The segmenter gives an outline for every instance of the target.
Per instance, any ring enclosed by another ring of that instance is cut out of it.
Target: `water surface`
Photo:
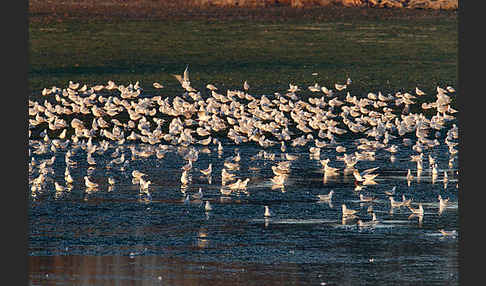
[[[277,146],[264,150],[251,145],[223,144],[224,150],[219,153],[215,147],[182,147],[166,146],[164,158],[157,158],[155,150],[162,147],[142,144],[120,145],[111,142],[106,151],[95,153],[96,167],[86,166],[86,151],[81,148],[75,149],[72,159],[80,163],[70,169],[75,182],[71,190],[55,191],[54,181],[63,182],[65,166],[65,150],[32,156],[38,161],[56,156],[45,188],[29,195],[29,279],[32,285],[112,284],[123,285],[175,285],[214,284],[259,285],[280,284],[287,285],[316,284],[326,285],[386,284],[441,285],[458,283],[458,236],[443,236],[438,229],[459,231],[458,212],[457,162],[449,168],[447,148],[439,146],[423,153],[435,156],[439,167],[439,177],[432,179],[430,167],[424,167],[419,179],[406,149],[396,154],[393,163],[387,151],[377,150],[375,162],[361,161],[355,167],[362,169],[379,166],[377,183],[356,191],[353,175],[341,172],[337,176],[324,177],[321,163],[316,159],[332,158],[331,165],[343,169],[343,161],[337,161],[335,148],[324,148],[319,158],[310,157],[306,147],[288,147],[287,152],[298,157],[292,161],[289,176],[283,187],[275,187],[270,180],[273,176],[271,166],[285,160]],[[221,172],[224,162],[240,153],[239,170],[230,171],[242,179],[250,178],[247,188],[227,195],[222,194]],[[402,194],[411,199],[414,209],[420,201],[426,210],[422,218],[411,216],[409,208],[391,208],[386,193],[396,185],[395,199],[401,201]],[[366,211],[371,204],[380,222],[372,227],[360,228],[355,220],[343,220],[341,209],[343,202],[350,208],[359,210],[359,220],[370,221],[372,216]],[[180,183],[181,168],[186,162],[183,158],[192,148],[200,152],[190,171],[190,183],[184,187]],[[150,197],[139,191],[139,185],[132,183],[132,170],[143,171],[152,182],[149,188]],[[131,160],[121,165],[110,165],[111,155],[117,148]],[[101,186],[91,191],[84,186],[83,176],[88,175]],[[331,189],[335,192],[331,203],[318,201],[317,194],[327,194]],[[211,180],[199,172],[210,164],[214,165]],[[438,194],[451,201],[445,209],[439,209]],[[360,193],[377,198],[373,203],[362,203],[359,198]],[[133,150],[153,150],[149,157],[135,156]],[[205,196],[201,199],[191,198],[201,187]],[[264,205],[269,205],[272,217],[264,218]],[[406,175],[409,168],[414,170],[414,179],[407,181]],[[114,187],[107,184],[108,175],[117,179]],[[204,209],[204,201],[209,201],[213,209],[209,212]],[[443,171],[448,173],[448,183],[443,182]],[[191,195],[190,203],[184,203],[185,194]],[[353,148],[352,142],[343,142],[347,148]],[[37,177],[36,170],[32,170],[30,177]]]

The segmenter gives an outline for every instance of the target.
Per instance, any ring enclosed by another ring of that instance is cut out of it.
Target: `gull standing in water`
[[[449,198],[447,199],[443,199],[439,193],[438,197],[439,203],[439,214],[441,214],[447,206],[449,202]]]
[[[389,191],[385,191],[385,195],[386,193],[389,197],[390,196],[394,195],[396,190],[396,186],[395,186]]]
[[[206,201],[205,204],[205,211],[211,211],[213,209],[209,201]]]
[[[90,189],[93,189],[99,187],[99,184],[93,182],[87,177],[89,176],[84,176],[85,184],[86,187]]]
[[[145,174],[137,170],[133,170],[132,173],[132,175],[135,179],[140,180],[141,177],[145,176]]]
[[[74,180],[73,179],[67,166],[66,165],[65,174],[65,180],[67,184],[72,184]]]
[[[194,199],[199,199],[199,200],[203,198],[203,195],[202,188],[199,188],[197,193],[192,196]]]
[[[378,221],[375,213],[372,213],[372,220],[365,222],[364,223],[361,219],[359,220],[358,221],[358,226],[363,228],[366,227],[370,227],[375,225],[378,224]]]
[[[376,198],[374,197],[367,197],[362,194],[360,194],[360,201],[365,202],[371,202],[376,200]]]
[[[359,210],[348,209],[345,204],[342,204],[342,212],[343,216],[348,216],[355,215],[358,211]]]
[[[210,176],[212,172],[212,163],[210,163],[207,169],[204,169],[200,170],[201,173],[206,176]]]
[[[449,201],[449,197],[448,199],[443,199],[439,193],[438,198],[440,207],[446,207]]]
[[[180,180],[183,186],[186,186],[189,182],[189,178],[188,173],[187,171],[183,171],[181,176]]]
[[[391,196],[389,197],[390,203],[391,208],[400,207],[402,206],[402,203],[398,201],[395,201],[393,197]]]
[[[190,202],[190,196],[191,195],[187,194],[184,199],[183,202],[185,204],[189,204]]]
[[[336,173],[340,170],[338,168],[330,167],[328,164],[330,160],[328,157],[327,159],[321,160],[320,161],[324,169],[324,173],[327,174],[338,174]]]
[[[457,231],[455,230],[450,231],[446,231],[443,229],[439,229],[439,231],[442,235],[447,236],[455,236],[457,235]]]
[[[375,184],[377,183],[373,180],[379,175],[377,174],[371,174],[371,173],[379,168],[380,167],[377,167],[373,168],[367,169],[360,173],[357,169],[354,169],[353,174],[357,182],[361,183],[364,185],[368,185]]]
[[[405,206],[410,206],[411,204],[412,199],[406,199],[405,195],[403,193],[402,196],[402,205]]]
[[[327,194],[321,194],[317,195],[320,200],[323,201],[331,201],[332,199],[332,195],[333,197],[334,191],[332,190]]]
[[[450,105],[453,88],[438,89],[437,102],[422,104],[422,109],[436,108],[437,114],[428,119],[424,114],[399,114],[400,110],[392,107],[404,104],[412,108],[414,96],[408,93],[385,96],[370,93],[359,100],[346,91],[349,81],[341,85],[334,85],[335,91],[347,93],[345,102],[336,98],[326,102],[332,91],[318,84],[308,88],[313,92],[323,91],[325,96],[312,98],[298,96],[299,86],[291,84],[285,96],[275,93],[277,99],[271,100],[269,96],[253,96],[247,93],[250,87],[246,81],[242,84],[244,91],[228,91],[226,96],[216,93],[217,88],[209,83],[206,87],[212,91],[211,95],[195,93],[190,83],[188,65],[182,74],[175,76],[185,90],[182,95],[162,100],[162,96],[138,97],[142,90],[138,82],[127,87],[109,81],[107,86],[91,87],[70,81],[71,88],[62,90],[55,87],[43,90],[42,95],[51,94],[59,104],[55,106],[47,101],[42,105],[29,100],[29,144],[33,144],[33,154],[40,155],[50,151],[57,152],[69,143],[73,151],[80,148],[86,150],[87,162],[91,165],[84,182],[87,187],[99,186],[90,179],[95,166],[100,164],[93,159],[107,149],[103,143],[99,149],[90,140],[102,141],[108,139],[122,147],[125,139],[153,143],[165,141],[156,156],[160,160],[167,151],[167,147],[179,144],[186,148],[197,143],[208,147],[208,152],[217,146],[219,159],[223,153],[221,140],[214,138],[224,134],[237,144],[254,141],[264,148],[276,146],[280,148],[282,159],[297,160],[298,156],[288,154],[287,144],[293,147],[302,146],[314,141],[316,145],[308,149],[317,157],[327,148],[342,154],[345,164],[344,175],[350,175],[358,161],[375,161],[375,152],[381,149],[393,153],[397,152],[397,145],[389,145],[395,137],[403,141],[404,145],[421,154],[411,157],[417,162],[417,183],[424,163],[422,150],[434,148],[443,138],[449,147],[449,169],[453,167],[452,161],[455,157],[458,135],[457,125],[451,128],[444,139],[442,128],[447,128],[449,120],[455,120],[453,113],[457,112]],[[222,184],[236,182],[221,189],[223,194],[246,189],[248,181],[226,172],[246,167],[244,162],[238,164],[239,155],[224,163],[222,171]],[[351,155],[346,154],[352,145],[338,146],[339,135],[344,134],[350,130],[357,136],[374,137],[375,141],[360,137],[359,151]],[[154,151],[133,152],[131,160],[125,160],[123,152],[114,152],[108,167],[119,165],[124,173],[137,156],[149,157]],[[372,168],[362,172],[353,172],[357,191],[365,185],[376,183]],[[39,164],[39,177],[32,181],[34,192],[43,185],[54,161],[44,161]],[[191,155],[183,169],[181,191],[185,192],[192,179],[192,165],[198,158]],[[271,169],[276,176],[272,181],[282,185],[290,171],[290,166],[278,164]],[[432,183],[444,171],[444,184],[452,179],[447,177],[449,171],[438,169],[438,162],[430,155],[436,151],[429,153],[429,165],[432,170]],[[147,176],[135,173],[132,178],[140,184],[141,190],[149,190]],[[67,150],[65,158],[66,168],[82,162],[78,156],[71,157],[71,150]],[[338,170],[329,166],[329,160],[322,160],[324,173],[329,175]],[[398,206],[410,206],[410,199],[397,202],[390,198],[392,208]],[[167,134],[162,133],[164,120],[174,119],[169,126]],[[276,154],[267,152],[263,152],[265,160],[274,161]],[[318,195],[320,200],[331,200],[333,191],[328,194]],[[211,176],[212,168],[210,163],[208,168],[200,171],[207,176]],[[129,118],[112,118],[122,112],[128,112]],[[436,141],[429,139],[427,130],[435,132]],[[69,121],[56,116],[74,114]],[[66,183],[73,183],[68,171],[65,177]],[[441,209],[446,206],[445,200],[438,198]],[[417,97],[426,94],[415,87]],[[105,96],[111,89],[118,94]],[[412,170],[409,170],[408,181],[412,181]],[[38,141],[31,138],[30,134],[38,136]],[[104,88],[103,95],[94,94]],[[76,114],[82,114],[83,121],[77,118]],[[395,189],[386,195],[395,196]],[[158,84],[154,83],[153,88],[163,88]],[[94,118],[90,128],[86,123]],[[36,163],[29,165],[31,173]],[[233,100],[235,95],[244,101]],[[115,184],[108,178],[108,185]],[[159,109],[150,109],[157,104]],[[259,168],[251,165],[248,169]],[[421,214],[420,207],[415,213]],[[199,135],[193,139],[192,133]],[[328,142],[318,140],[328,138]],[[160,116],[154,116],[158,110]],[[66,140],[67,134],[73,134]],[[56,185],[57,191],[62,188]]]
[[[266,217],[270,217],[271,215],[271,213],[269,208],[266,204],[264,207],[265,210],[264,215]]]
[[[61,192],[65,190],[67,188],[61,185],[57,182],[54,182],[56,191],[59,192]]]
[[[419,215],[423,215],[424,214],[424,210],[422,204],[423,203],[419,203],[419,207],[416,209],[415,209],[410,206],[408,206],[408,207],[412,213],[413,214]]]

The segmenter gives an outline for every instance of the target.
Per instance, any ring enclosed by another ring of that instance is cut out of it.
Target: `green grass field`
[[[316,83],[333,88],[335,82],[343,83],[348,77],[354,81],[349,91],[354,95],[373,91],[392,92],[400,90],[411,91],[417,86],[428,93],[434,93],[436,86],[457,85],[458,35],[456,15],[437,16],[436,11],[433,16],[411,17],[360,17],[358,12],[354,18],[337,17],[331,18],[293,17],[285,22],[267,18],[257,19],[226,19],[220,22],[197,17],[188,19],[152,18],[132,18],[111,20],[95,19],[65,19],[61,21],[30,21],[29,26],[29,44],[30,56],[29,86],[34,97],[38,95],[44,87],[66,87],[69,80],[89,85],[104,84],[110,79],[122,85],[138,81],[147,93],[161,94],[178,93],[182,91],[179,84],[170,74],[181,73],[189,63],[191,82],[194,87],[202,90],[208,82],[223,90],[241,88],[244,81],[248,81],[254,94],[281,92],[288,88],[289,82],[305,88]],[[155,81],[165,84],[166,89],[154,90],[151,84]]]

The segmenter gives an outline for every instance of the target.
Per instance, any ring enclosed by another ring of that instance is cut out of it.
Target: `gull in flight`
[[[186,91],[191,92],[197,91],[195,89],[190,86],[189,74],[188,65],[187,65],[182,76],[181,75],[173,74],[174,77],[179,81],[181,85]]]

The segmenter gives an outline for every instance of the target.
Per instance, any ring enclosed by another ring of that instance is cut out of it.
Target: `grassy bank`
[[[240,88],[246,79],[256,94],[284,91],[290,82],[305,87],[317,82],[322,85],[333,86],[335,82],[344,82],[348,77],[352,79],[351,92],[411,90],[418,86],[431,94],[436,85],[457,85],[457,16],[451,12],[417,11],[415,16],[408,11],[401,12],[385,10],[382,15],[364,9],[335,7],[292,11],[283,7],[264,12],[253,10],[215,9],[203,11],[174,11],[172,16],[151,11],[144,17],[139,13],[122,15],[114,10],[111,17],[89,9],[91,15],[72,9],[71,13],[61,10],[31,10],[31,19],[29,24],[30,52],[29,85],[33,95],[38,95],[43,88],[52,86],[65,87],[69,80],[89,84],[105,84],[109,79],[121,84],[139,81],[144,90],[156,94],[181,92],[180,84],[169,74],[180,73],[189,63],[192,85],[200,90],[209,82],[224,90]],[[163,84],[167,87],[161,91],[151,88],[154,80]]]

